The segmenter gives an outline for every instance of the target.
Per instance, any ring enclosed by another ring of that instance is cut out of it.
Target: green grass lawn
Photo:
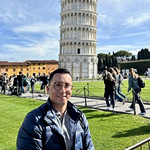
[[[135,144],[149,137],[150,137],[150,120],[139,116],[130,115],[126,114],[118,114],[110,112],[105,112],[96,110],[92,110],[87,108],[83,108],[79,107],[85,114],[88,120],[92,137],[95,148],[95,150],[122,150]],[[25,116],[28,112],[44,103],[45,102],[41,101],[13,96],[4,95],[0,94],[0,150],[15,150],[16,148],[16,139],[19,128],[22,123]]]

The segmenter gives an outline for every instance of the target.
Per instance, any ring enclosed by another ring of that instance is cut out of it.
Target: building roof
[[[27,62],[12,62],[4,61],[0,61],[0,65],[2,66],[6,65],[4,66],[15,65],[29,65],[29,63]]]
[[[30,65],[32,63],[49,63],[47,64],[52,63],[58,64],[58,61],[54,60],[27,60],[24,62],[12,62],[4,61],[0,61],[0,65],[3,66],[16,65],[16,66],[19,65],[17,66],[22,65]]]
[[[26,60],[26,62],[33,63],[58,63],[58,61],[54,60]]]

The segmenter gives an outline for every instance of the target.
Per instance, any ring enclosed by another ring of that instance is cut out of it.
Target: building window
[[[35,63],[32,64],[35,65]]]
[[[40,70],[40,67],[37,68]]]
[[[17,70],[14,68],[13,71],[14,72]]]
[[[92,25],[92,21],[90,21],[90,25]]]
[[[40,65],[40,63],[37,64]]]
[[[43,70],[45,70],[45,67],[43,67]]]
[[[77,54],[80,54],[80,48],[77,49]]]
[[[42,64],[45,65],[45,63]]]
[[[6,72],[8,72],[8,68],[6,68]]]
[[[21,71],[23,71],[23,68],[21,68]]]
[[[33,70],[35,70],[35,67],[33,67]]]
[[[27,68],[27,71],[29,71],[29,68]]]

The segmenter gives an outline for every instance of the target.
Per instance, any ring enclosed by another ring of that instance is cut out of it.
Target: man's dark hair
[[[20,71],[19,74],[20,76],[22,73],[22,71]]]
[[[70,73],[67,69],[61,68],[59,68],[57,69],[50,74],[49,81],[50,82],[55,74],[59,73],[64,74],[68,74],[72,77]]]

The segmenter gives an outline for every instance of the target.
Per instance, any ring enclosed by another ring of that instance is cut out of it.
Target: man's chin
[[[58,100],[65,103],[66,101],[67,103],[67,98],[66,97],[62,97],[60,98],[59,96]]]

